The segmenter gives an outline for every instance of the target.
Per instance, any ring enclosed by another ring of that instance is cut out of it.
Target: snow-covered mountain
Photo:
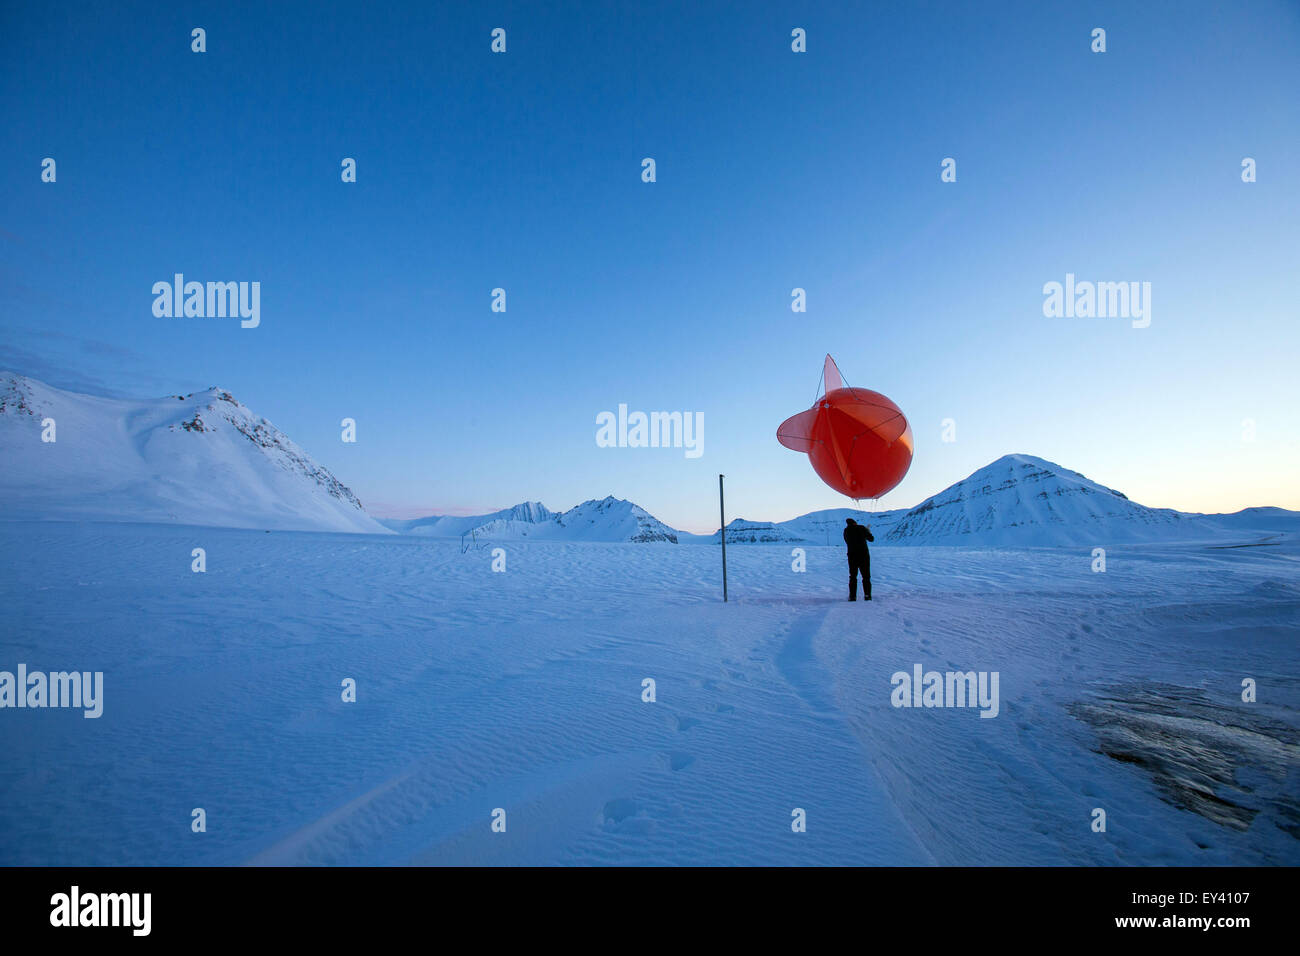
[[[677,543],[678,533],[634,503],[610,496],[600,500],[588,500],[540,525],[545,537],[567,540],[588,541],[664,542]]]
[[[1170,539],[1216,539],[1269,532],[1300,534],[1300,513],[1278,508],[1251,508],[1229,515],[1202,515],[1144,506],[1078,473],[1029,454],[1006,455],[912,508],[871,513],[869,509],[841,508],[815,512],[782,522],[768,523],[738,519],[728,524],[727,544],[782,543],[841,545],[845,517],[870,525],[878,544],[998,546],[1086,546]],[[698,543],[719,543],[716,534],[689,538]]]
[[[489,514],[469,517],[435,516],[402,522],[385,520],[386,526],[403,533],[440,537],[458,537],[471,534],[484,540],[517,539],[647,543],[652,542],[677,543],[679,533],[632,502],[611,497],[586,501],[562,513],[551,512],[539,502],[529,502]]]
[[[549,520],[556,515],[539,502],[525,502],[509,508],[486,514],[470,516],[449,516],[435,515],[411,520],[389,519],[377,519],[385,526],[400,533],[433,537],[457,538],[495,522],[504,521],[533,524]]]
[[[389,533],[365,511],[354,493],[282,432],[221,389],[140,401],[103,398],[61,390],[16,373],[0,373],[0,493],[5,518],[66,519],[160,522],[266,529]]]
[[[869,507],[828,509],[807,514],[781,523],[781,527],[813,543],[832,544],[842,544],[842,536],[846,518],[852,518],[859,523],[870,526],[875,536],[882,537],[904,513],[906,509],[898,509],[872,512]]]
[[[412,534],[439,538],[522,539],[566,541],[718,543],[720,536],[679,533],[632,502],[611,497],[589,500],[559,514],[534,501],[483,515],[377,521],[366,513],[354,493],[275,427],[220,389],[144,401],[102,398],[60,390],[16,373],[0,373],[0,498],[3,518],[147,521],[253,528]],[[1002,457],[912,508],[878,512],[855,508],[827,509],[778,523],[736,519],[728,525],[727,543],[840,545],[846,516],[870,525],[880,544],[999,546],[1078,546],[1141,541],[1239,538],[1249,534],[1300,535],[1300,513],[1277,508],[1250,508],[1232,515],[1203,515],[1146,507],[1078,473],[1035,456],[1016,454]]]
[[[1300,512],[1274,507],[1252,507],[1228,514],[1197,514],[1188,516],[1198,518],[1203,522],[1230,530],[1239,531],[1247,530],[1251,531],[1296,533],[1300,532]]]
[[[1129,500],[1124,494],[1095,482],[1075,472],[1033,455],[1007,454],[899,516],[884,538],[889,543],[1031,546],[1080,545],[1150,540],[1188,536],[1215,536],[1219,529],[1195,516],[1168,509],[1149,508]]]
[[[841,544],[846,518],[851,518],[860,523],[870,526],[874,535],[878,538],[885,534],[902,515],[906,513],[904,509],[874,512],[864,508],[836,508],[813,512],[782,522],[763,522],[735,519],[727,524],[727,544],[770,543],[795,543],[833,545]],[[710,536],[702,536],[712,543],[719,543],[720,537],[716,532]]]
[[[738,518],[727,523],[726,538],[728,544],[759,544],[792,542],[797,543],[805,543],[806,539],[785,529],[781,523],[759,522]],[[708,538],[714,543],[720,543],[720,535],[716,532]]]

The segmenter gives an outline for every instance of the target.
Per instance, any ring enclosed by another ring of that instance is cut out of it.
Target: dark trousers
[[[862,577],[864,599],[871,599],[870,557],[866,555],[848,557],[849,569],[849,600],[857,601],[857,579],[859,572]]]

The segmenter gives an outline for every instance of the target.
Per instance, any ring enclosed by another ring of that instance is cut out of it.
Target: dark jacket
[[[850,557],[865,557],[869,555],[868,542],[874,542],[874,538],[867,527],[859,524],[845,526],[843,535]]]

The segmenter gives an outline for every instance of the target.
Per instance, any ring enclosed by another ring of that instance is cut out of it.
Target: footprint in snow
[[[644,814],[643,809],[637,801],[631,798],[617,798],[605,804],[599,821],[603,827],[629,833],[646,833],[654,829],[654,821]]]
[[[640,811],[640,806],[636,800],[631,798],[617,798],[607,802],[602,809],[601,823],[620,823],[624,820],[637,815]]]
[[[696,758],[692,755],[687,753],[674,751],[664,755],[669,767],[675,772],[683,770],[689,767],[694,763]]]

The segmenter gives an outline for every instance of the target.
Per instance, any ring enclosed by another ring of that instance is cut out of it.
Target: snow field
[[[1169,546],[1117,549],[1097,575],[1087,551],[873,548],[876,602],[845,603],[841,549],[808,548],[808,573],[792,573],[789,547],[760,545],[728,551],[732,603],[719,602],[718,548],[657,545],[508,542],[506,572],[492,573],[490,549],[462,553],[457,543],[413,538],[106,524],[0,524],[3,606],[0,666],[105,671],[104,717],[85,721],[77,711],[3,710],[6,758],[0,778],[0,858],[4,863],[183,864],[561,864],[1296,863],[1296,837],[1284,829],[1296,805],[1294,763],[1297,692],[1294,669],[1298,595],[1294,549]],[[1178,687],[1204,695],[1231,725],[1243,674],[1260,681],[1258,711],[1291,733],[1272,750],[1223,748],[1261,809],[1244,831],[1170,804],[1150,768],[1098,754],[1098,732],[1070,709],[1114,687]],[[889,675],[917,663],[929,669],[1000,671],[1000,716],[981,720],[978,710],[893,708]],[[207,549],[207,573],[190,571],[191,548]],[[190,833],[192,808],[207,810],[208,832]],[[1108,833],[1091,832],[1090,811],[1107,809]],[[342,678],[357,680],[358,702],[341,701]],[[790,831],[793,808],[807,811],[807,833]],[[491,812],[506,809],[507,833],[491,832]],[[656,703],[641,701],[645,677],[656,680]]]

